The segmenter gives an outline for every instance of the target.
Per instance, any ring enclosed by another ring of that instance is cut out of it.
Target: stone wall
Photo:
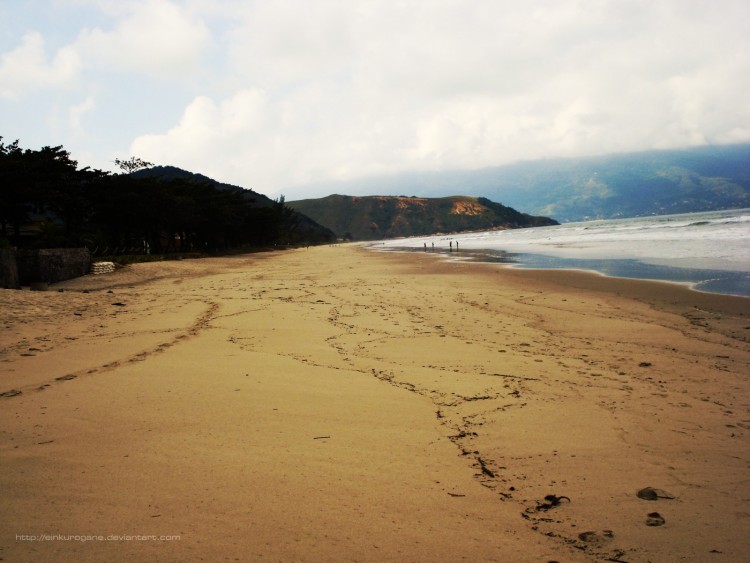
[[[95,262],[91,264],[91,274],[97,275],[109,273],[114,272],[116,268],[115,263],[110,261],[105,261],[101,262]]]
[[[15,251],[8,249],[0,249],[0,288],[7,289],[18,289],[20,286],[17,266],[16,261]]]
[[[19,281],[21,285],[30,285],[36,282],[53,283],[79,277],[89,273],[91,261],[90,251],[85,248],[77,248],[73,249],[25,249],[17,251],[16,255]]]

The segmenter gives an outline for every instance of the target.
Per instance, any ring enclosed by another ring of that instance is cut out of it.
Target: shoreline
[[[445,252],[445,249],[425,251],[418,247],[391,247],[378,249],[374,243],[364,243],[371,249],[378,252],[426,253],[448,261],[464,261],[474,263],[497,264],[509,268],[538,271],[553,271],[560,270],[585,272],[616,279],[650,281],[673,284],[685,287],[697,292],[746,298],[750,298],[750,287],[738,286],[736,281],[732,289],[724,291],[701,289],[699,285],[718,281],[712,278],[695,281],[676,279],[670,279],[668,272],[664,278],[632,275],[619,275],[610,273],[594,267],[576,266],[571,263],[598,262],[605,266],[632,264],[639,269],[660,269],[670,272],[675,276],[692,271],[716,272],[724,278],[749,276],[749,273],[737,270],[728,270],[700,269],[649,263],[634,259],[606,259],[565,258],[531,252],[515,253],[476,248]],[[519,262],[502,257],[487,258],[494,252],[510,256],[530,257],[531,263],[543,261],[572,265],[560,265],[542,266],[526,265],[522,257]]]
[[[501,272],[506,276],[517,280],[520,287],[526,287],[529,282],[544,288],[591,291],[600,294],[637,300],[661,311],[691,317],[695,311],[703,311],[714,316],[711,328],[731,337],[750,343],[750,297],[701,291],[681,283],[665,280],[630,278],[610,276],[594,270],[515,267],[511,264],[476,261],[446,260],[435,253],[421,253],[417,251],[418,256],[441,263],[448,267],[452,265],[477,269],[476,275],[488,275],[491,279],[495,273]],[[408,256],[411,251],[403,253],[405,263],[410,263]],[[393,254],[402,254],[396,250]],[[392,251],[383,251],[387,254]]]
[[[134,265],[114,273],[63,282],[44,292],[3,290],[4,330],[0,343],[1,391],[20,390],[20,395],[0,397],[0,455],[6,468],[0,482],[7,494],[1,514],[0,556],[12,560],[121,560],[151,558],[174,560],[223,557],[310,560],[482,560],[549,561],[741,560],[750,548],[746,474],[750,456],[750,299],[699,292],[671,284],[594,275],[588,272],[507,268],[489,264],[434,260],[432,255],[377,252],[347,244],[258,255]],[[51,534],[109,534],[180,535],[179,541],[26,542],[14,537],[39,531]],[[673,497],[644,501],[635,492],[650,486]],[[646,524],[653,511],[665,520],[663,525]]]

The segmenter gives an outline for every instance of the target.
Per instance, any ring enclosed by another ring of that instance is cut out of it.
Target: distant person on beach
[[[427,251],[427,245],[425,241],[424,246],[424,250]]]

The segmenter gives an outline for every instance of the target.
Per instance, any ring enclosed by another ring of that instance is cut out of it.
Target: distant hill
[[[424,198],[400,196],[358,196],[331,195],[323,198],[289,202],[289,206],[310,217],[342,237],[354,240],[369,240],[452,232],[553,225],[558,223],[546,217],[535,217],[486,199],[466,196],[456,196],[440,198]]]
[[[206,183],[224,189],[240,191],[244,193],[248,199],[255,202],[258,206],[265,207],[270,207],[274,204],[273,200],[264,195],[247,188],[230,184],[220,182],[204,175],[199,173],[190,172],[173,166],[155,166],[148,168],[144,168],[131,173],[131,176],[137,178],[158,178],[165,181],[169,181],[175,179],[192,181],[198,183]]]
[[[550,216],[561,222],[750,207],[750,144],[742,144],[620,154],[594,157],[529,161],[491,168],[434,172],[414,172],[342,182],[334,182],[285,191],[292,200],[297,193],[308,194],[346,193],[352,195],[406,193],[424,197],[438,197],[458,193],[480,196],[538,215]]]
[[[302,213],[285,204],[280,207],[278,202],[252,190],[229,184],[223,183],[198,173],[194,173],[172,166],[155,166],[131,173],[131,176],[138,178],[157,178],[164,181],[177,180],[186,180],[198,183],[205,183],[223,189],[242,193],[251,206],[272,211],[277,210],[286,214],[284,222],[290,232],[292,240],[289,242],[300,243],[317,243],[333,241],[337,237],[333,232]]]

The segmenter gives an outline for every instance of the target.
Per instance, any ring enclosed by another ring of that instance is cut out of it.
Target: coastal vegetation
[[[123,172],[115,174],[86,167],[81,169],[62,146],[46,146],[36,150],[22,148],[17,141],[5,144],[0,136],[0,245],[19,248],[88,247],[94,255],[146,255],[172,252],[189,253],[211,253],[288,244],[314,244],[333,240],[333,233],[302,217],[286,205],[282,197],[274,201],[252,191],[215,182],[205,177],[160,167],[143,170],[151,164],[135,158],[117,162]]]

